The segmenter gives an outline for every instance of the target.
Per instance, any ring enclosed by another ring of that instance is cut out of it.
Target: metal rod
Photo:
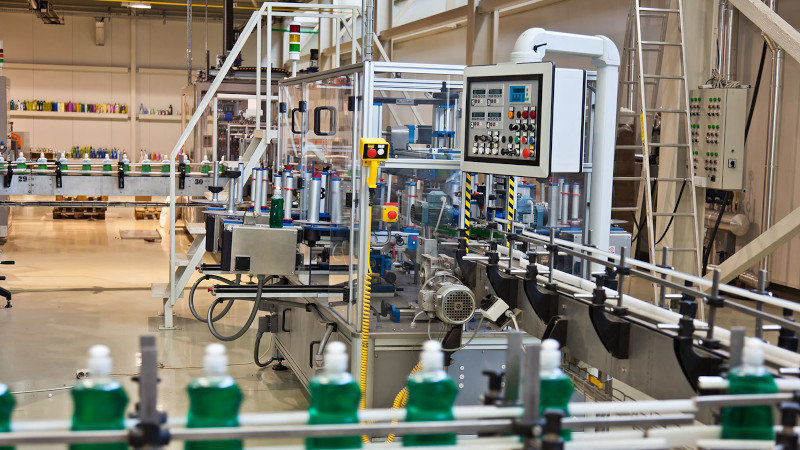
[[[760,269],[758,273],[757,289],[756,292],[760,294],[767,294],[766,289],[767,277],[767,273],[765,269]],[[755,332],[754,334],[757,339],[762,339],[763,335],[763,321],[760,317],[756,317],[755,324]],[[763,312],[764,310],[764,303],[756,300],[756,310]]]
[[[773,40],[772,44],[773,58],[770,105],[768,147],[766,157],[764,197],[763,202],[764,208],[762,226],[762,233],[773,226],[773,217],[775,198],[774,193],[775,187],[776,169],[779,146],[780,132],[780,125],[782,110],[784,51]],[[761,269],[769,272],[771,256],[767,254],[762,261]],[[777,0],[770,0],[769,5],[774,12],[777,8]]]
[[[626,263],[626,254],[628,250],[627,247],[622,247],[619,265],[618,281],[618,285],[617,294],[618,292],[617,305],[618,307],[622,307],[623,305],[625,274],[622,272],[627,268]]]
[[[713,339],[717,307],[715,303],[710,304],[708,325],[708,329],[706,339],[710,341]],[[719,288],[721,272],[719,269],[715,269],[713,273],[713,281],[711,293],[711,297],[716,299],[719,295]]]
[[[662,283],[660,286],[659,295],[659,307],[666,308],[666,285]],[[665,245],[662,249],[662,267],[668,267],[669,253],[669,247]],[[664,274],[661,275],[662,280],[666,280],[667,276]]]

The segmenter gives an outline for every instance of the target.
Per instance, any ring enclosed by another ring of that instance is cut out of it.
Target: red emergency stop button
[[[388,218],[391,220],[396,220],[398,216],[397,212],[393,210],[390,210],[387,214]]]
[[[531,152],[528,148],[524,148],[526,149],[523,149],[522,154],[524,158],[529,158],[531,153]]]
[[[374,149],[376,148],[370,148],[367,152],[367,156],[370,158],[375,158],[377,155],[377,151]]]

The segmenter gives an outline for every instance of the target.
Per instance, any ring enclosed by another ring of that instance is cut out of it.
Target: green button
[[[708,125],[708,129],[711,129],[713,127],[710,125]]]
[[[515,143],[519,143],[520,141],[520,139],[517,135],[515,138]]]
[[[710,152],[706,152],[706,156],[710,156]]]
[[[718,153],[716,151],[714,154],[715,157],[718,157]]]

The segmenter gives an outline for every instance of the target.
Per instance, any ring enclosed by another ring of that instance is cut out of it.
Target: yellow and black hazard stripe
[[[511,176],[508,176],[508,185],[507,208],[507,232],[511,234],[512,228],[512,224],[514,219],[515,203],[515,177]],[[510,242],[506,239],[506,246],[511,246]]]
[[[472,186],[472,173],[466,173],[465,176],[464,216],[464,227],[467,244],[469,243],[470,231],[471,206]]]

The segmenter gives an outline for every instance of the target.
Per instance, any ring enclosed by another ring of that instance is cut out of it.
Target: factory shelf
[[[65,119],[88,120],[118,120],[122,121],[131,119],[130,118],[129,114],[113,113],[98,113],[76,112],[35,111],[10,110],[8,115],[12,118],[16,117],[23,118]]]
[[[140,121],[152,121],[175,122],[181,122],[181,115],[167,115],[145,114],[139,114],[136,118]]]

